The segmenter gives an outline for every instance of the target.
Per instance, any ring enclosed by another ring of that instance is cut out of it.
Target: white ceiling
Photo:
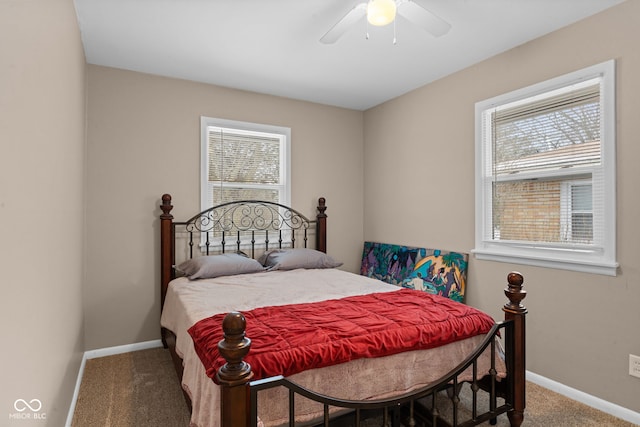
[[[396,20],[397,44],[393,44],[393,24],[383,27],[369,27],[369,39],[365,39],[366,19],[362,19],[334,44],[324,45],[318,41],[337,21],[362,0],[75,0],[81,35],[88,63],[195,81],[360,110],[367,109],[530,40],[582,19],[619,3],[624,0],[413,0],[453,25],[449,33],[436,38],[399,16]]]

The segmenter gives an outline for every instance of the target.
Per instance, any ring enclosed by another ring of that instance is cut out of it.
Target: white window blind
[[[240,200],[266,200],[279,203],[279,195],[283,179],[280,169],[281,152],[283,148],[281,137],[277,135],[241,132],[237,130],[209,127],[208,161],[209,165],[208,180],[212,195],[213,204],[219,204],[227,201]]]
[[[520,101],[515,105],[507,104],[485,112],[484,119],[490,122],[492,144],[491,179],[493,188],[491,225],[486,228],[490,239],[542,243],[552,243],[572,247],[583,244],[602,246],[602,242],[584,236],[603,237],[603,230],[584,230],[580,233],[572,233],[571,216],[572,203],[562,203],[562,186],[564,182],[580,177],[591,182],[601,163],[600,118],[600,91],[599,78],[584,83]],[[589,204],[602,198],[600,194],[582,191],[581,195]],[[603,222],[585,223],[581,227],[603,227]],[[602,186],[596,185],[596,190],[602,191]]]
[[[482,258],[583,270],[584,266],[601,264],[606,274],[615,273],[615,179],[614,142],[613,63],[610,62],[476,104],[477,142],[477,167],[476,190],[477,211],[476,254]]]
[[[240,200],[265,200],[285,204],[289,204],[288,159],[290,130],[286,128],[207,118],[202,118],[202,182],[202,209],[221,203]]]

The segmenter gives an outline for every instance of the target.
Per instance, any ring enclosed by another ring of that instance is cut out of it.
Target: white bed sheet
[[[196,322],[212,315],[232,311],[247,311],[256,307],[311,302],[377,292],[392,292],[400,288],[367,277],[334,269],[274,271],[193,281],[183,278],[173,280],[169,285],[160,324],[176,334],[176,350],[184,363],[183,387],[193,400],[191,427],[219,427],[219,387],[207,376],[187,331]],[[311,389],[337,398],[362,399],[385,398],[425,386],[453,368],[469,354],[485,336],[478,336],[426,351],[412,351],[375,359],[361,359],[338,365],[310,370],[291,376],[291,380]],[[286,424],[288,414],[286,389],[273,389],[259,393],[259,415],[266,427]],[[322,415],[322,407],[304,399],[297,399],[296,414],[302,420],[313,420]],[[491,364],[488,352],[480,361],[479,373],[486,372]],[[498,373],[503,377],[505,370],[503,364],[499,360]],[[469,372],[463,380],[470,380],[473,375]]]

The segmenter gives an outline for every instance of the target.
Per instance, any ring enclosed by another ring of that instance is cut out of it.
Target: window
[[[265,200],[288,205],[290,197],[289,166],[290,129],[281,127],[201,117],[202,146],[201,150],[201,202],[203,210],[217,204],[239,200]]]
[[[546,82],[480,102],[476,104],[476,247],[474,251],[476,258],[614,275],[618,265],[615,258],[615,110],[614,61],[609,61]]]
[[[560,209],[561,217],[560,221],[561,233],[560,238],[564,241],[570,241],[588,244],[593,241],[593,210],[592,185],[590,180],[581,180],[564,182],[561,189],[561,204]]]

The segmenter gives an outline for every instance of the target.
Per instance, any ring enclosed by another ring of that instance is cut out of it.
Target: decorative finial
[[[504,310],[509,310],[513,312],[526,312],[526,308],[520,303],[526,296],[526,290],[522,290],[524,279],[522,274],[518,272],[511,272],[507,275],[508,287],[504,291],[510,302],[504,306]]]
[[[220,353],[227,362],[225,365],[220,368],[216,376],[217,382],[231,386],[238,384],[246,383],[252,377],[251,366],[242,359],[248,354],[251,344],[251,340],[245,337],[246,321],[245,317],[239,312],[230,312],[224,318],[222,324],[224,335],[224,339],[218,343],[218,349]]]
[[[326,216],[325,212],[327,208],[326,205],[326,201],[324,197],[320,197],[318,200],[318,208],[317,206],[318,213],[318,217],[326,217]]]
[[[172,219],[173,217],[170,213],[173,208],[171,204],[172,198],[170,194],[163,194],[162,199],[162,203],[160,207],[163,213],[160,218],[168,219]]]

